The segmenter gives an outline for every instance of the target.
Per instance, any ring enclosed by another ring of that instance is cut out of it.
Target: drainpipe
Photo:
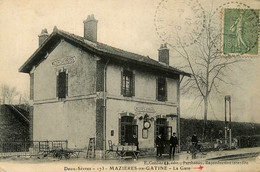
[[[107,91],[106,85],[107,75],[106,77],[107,70],[107,66],[109,62],[109,59],[108,59],[104,67],[104,81],[103,85],[104,83],[103,99],[103,108],[104,106],[103,113],[104,113],[103,117],[104,115],[103,119],[104,123],[103,121],[103,147],[104,151],[103,152],[104,156],[102,157],[105,157],[106,143],[106,103],[107,95],[106,97]]]
[[[177,123],[178,139],[178,152],[179,152],[181,151],[180,142],[181,144],[180,137],[181,139],[180,135],[181,137],[180,132],[180,85],[184,77],[184,75],[182,75],[181,80],[180,78],[177,84],[177,102],[178,100],[177,104],[178,102],[177,107],[177,116],[178,114],[177,119]]]

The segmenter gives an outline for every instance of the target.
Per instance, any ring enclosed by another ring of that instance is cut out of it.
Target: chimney
[[[165,43],[166,44],[161,44],[161,46],[159,50],[158,51],[159,62],[166,64],[168,67],[169,65],[169,49],[167,48],[167,44]]]
[[[43,28],[40,35],[38,35],[39,39],[39,46],[41,46],[43,42],[47,39],[49,35],[47,29],[45,28],[44,30]]]
[[[93,13],[92,15],[88,15],[87,19],[84,22],[83,20],[84,26],[84,38],[85,38],[90,41],[95,42],[97,42],[97,26],[98,20],[95,19]]]

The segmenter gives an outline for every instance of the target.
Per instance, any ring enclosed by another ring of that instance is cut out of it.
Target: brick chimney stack
[[[45,28],[44,30],[43,28],[40,35],[38,35],[39,39],[39,46],[41,46],[43,42],[47,39],[49,35],[47,29]]]
[[[98,20],[95,19],[93,13],[92,15],[88,15],[87,19],[84,22],[83,20],[84,26],[84,38],[85,38],[90,41],[95,42],[97,42],[97,26]]]
[[[167,44],[165,43],[166,44],[161,44],[161,46],[159,50],[158,51],[159,62],[166,64],[168,67],[169,65],[169,49],[167,48]]]

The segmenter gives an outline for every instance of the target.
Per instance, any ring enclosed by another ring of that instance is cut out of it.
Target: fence
[[[17,156],[36,156],[44,152],[48,152],[52,150],[61,149],[68,149],[68,141],[66,140],[60,140],[50,141],[46,140],[48,141],[0,141],[0,157]]]

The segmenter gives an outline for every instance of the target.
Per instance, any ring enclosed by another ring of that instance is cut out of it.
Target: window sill
[[[124,97],[129,97],[130,98],[135,96],[132,95],[120,95]]]

